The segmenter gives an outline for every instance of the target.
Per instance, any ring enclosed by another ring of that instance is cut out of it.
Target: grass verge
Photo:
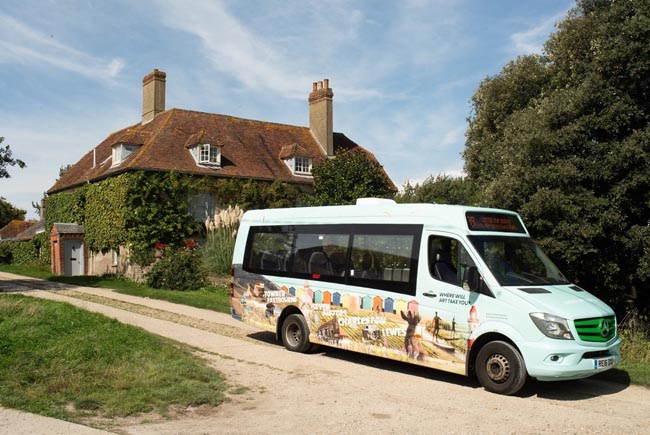
[[[172,302],[200,308],[209,309],[225,313],[230,313],[230,305],[229,290],[223,286],[210,286],[196,290],[183,291],[159,289],[155,289],[139,284],[120,276],[111,275],[99,276],[58,276],[51,273],[48,266],[34,265],[9,265],[1,264],[0,271],[53,281],[88,287],[99,287],[112,289],[120,293]]]
[[[172,409],[203,405],[217,405],[224,401],[227,386],[221,376],[181,345],[111,319],[62,303],[6,294],[0,297],[0,403],[4,406],[66,420],[84,422],[97,418],[124,417],[152,411],[164,416]]]

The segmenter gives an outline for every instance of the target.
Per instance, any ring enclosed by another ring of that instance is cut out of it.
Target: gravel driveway
[[[223,314],[166,302],[123,295],[108,290],[70,286],[27,278],[0,272],[0,291],[23,292],[31,296],[67,302],[195,347],[212,366],[224,374],[233,386],[229,401],[214,409],[189,410],[175,420],[153,421],[148,417],[108,422],[110,432],[124,434],[307,433],[311,434],[356,433],[406,434],[455,433],[650,433],[650,390],[596,379],[551,383],[529,382],[519,395],[512,397],[499,396],[485,391],[472,379],[388,360],[327,348],[316,354],[294,354],[275,343],[272,335],[258,331]],[[89,428],[0,408],[0,433],[83,434],[102,433]]]

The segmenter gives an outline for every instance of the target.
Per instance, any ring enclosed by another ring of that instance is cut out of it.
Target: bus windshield
[[[552,262],[534,242],[529,237],[487,236],[468,236],[471,242],[500,284],[504,286],[523,286],[569,284],[569,282]]]

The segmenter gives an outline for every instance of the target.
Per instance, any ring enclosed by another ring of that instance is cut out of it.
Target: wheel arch
[[[278,318],[276,326],[276,340],[280,342],[282,341],[281,338],[282,325],[287,317],[293,314],[303,315],[302,311],[297,307],[292,305],[288,305],[290,306],[285,307]]]
[[[514,341],[504,334],[497,332],[488,332],[480,336],[473,342],[466,361],[466,374],[471,377],[476,377],[475,366],[476,358],[481,348],[487,344],[494,341],[502,341],[511,344],[523,358],[521,350]]]

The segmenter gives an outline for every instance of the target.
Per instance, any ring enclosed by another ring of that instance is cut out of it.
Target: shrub
[[[0,242],[0,264],[11,264],[13,256],[11,247],[10,242],[5,241],[1,241],[3,242]]]
[[[237,205],[233,208],[230,206],[217,214],[211,219],[207,219],[205,223],[207,235],[205,244],[201,250],[203,267],[207,272],[217,274],[228,274],[231,266],[237,230],[244,212]]]
[[[195,290],[203,287],[207,285],[207,281],[201,265],[198,252],[193,248],[187,248],[180,249],[166,248],[163,257],[153,265],[150,271],[147,275],[146,282],[149,287],[176,290]]]

